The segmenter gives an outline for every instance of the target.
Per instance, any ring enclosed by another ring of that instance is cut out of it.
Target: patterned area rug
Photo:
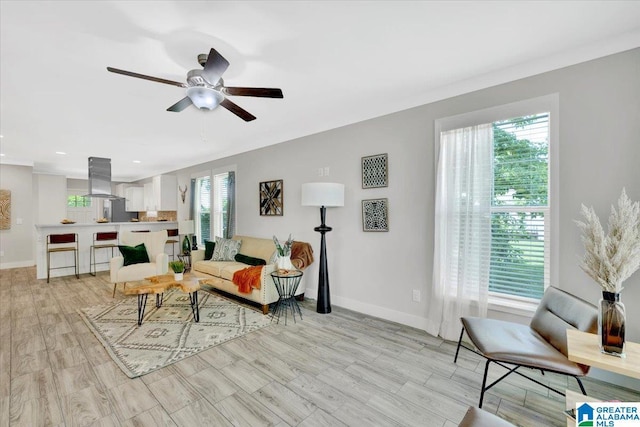
[[[189,295],[174,288],[165,293],[162,307],[156,309],[154,295],[149,296],[142,325],[137,327],[137,297],[131,297],[113,304],[96,306],[79,310],[81,316],[89,328],[102,343],[112,358],[128,377],[135,378],[176,362],[219,344],[270,325],[270,317],[222,297],[202,290],[198,292],[200,317],[199,323],[193,322],[193,316],[189,301]]]

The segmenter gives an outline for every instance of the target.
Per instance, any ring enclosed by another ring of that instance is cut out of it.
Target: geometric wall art
[[[7,230],[11,228],[11,190],[0,190],[0,230]]]
[[[261,216],[283,216],[283,180],[276,180],[272,181],[259,182],[260,213]]]
[[[388,157],[387,153],[363,157],[362,158],[362,188],[365,189],[369,188],[388,187]]]
[[[389,231],[388,218],[388,198],[382,198],[380,199],[374,199],[362,200],[362,213],[363,231],[368,232],[385,232]]]

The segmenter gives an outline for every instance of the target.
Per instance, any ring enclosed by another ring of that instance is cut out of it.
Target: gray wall
[[[0,188],[11,191],[11,228],[7,230],[0,230],[0,249],[5,253],[0,259],[0,268],[10,268],[34,265],[34,245],[33,241],[34,229],[34,222],[33,207],[34,199],[32,189],[32,167],[24,166],[2,165],[0,169]],[[18,219],[22,219],[22,224],[18,224]]]

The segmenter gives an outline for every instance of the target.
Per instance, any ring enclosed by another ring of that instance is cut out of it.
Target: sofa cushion
[[[248,236],[237,235],[232,238],[243,241],[240,249],[240,253],[256,258],[267,260],[269,260],[274,251],[276,250],[275,245],[272,239],[257,238]]]
[[[149,263],[149,257],[144,243],[134,246],[130,246],[120,245],[118,246],[123,256],[124,260],[124,266],[142,263]]]
[[[234,272],[241,269],[247,268],[247,265],[239,262],[231,261],[197,261],[193,266],[193,270],[217,277],[223,278],[228,280],[232,280]]]
[[[215,247],[215,242],[209,241],[210,240],[205,240],[205,252],[204,259],[207,260],[211,260]]]
[[[248,268],[246,264],[234,262],[235,263],[226,263],[226,265],[222,268],[221,269],[221,273],[220,277],[227,280],[232,281],[235,272]]]
[[[235,261],[245,264],[253,266],[265,265],[267,264],[265,260],[263,259],[253,257],[239,253],[235,257]]]
[[[235,261],[235,255],[239,252],[242,242],[241,240],[225,239],[216,237],[215,248],[211,260],[216,261]]]

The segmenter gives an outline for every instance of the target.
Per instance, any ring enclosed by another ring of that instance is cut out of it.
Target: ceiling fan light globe
[[[223,101],[224,97],[221,93],[211,88],[200,86],[187,87],[186,92],[187,96],[191,99],[192,103],[199,109],[208,110],[213,110]]]

